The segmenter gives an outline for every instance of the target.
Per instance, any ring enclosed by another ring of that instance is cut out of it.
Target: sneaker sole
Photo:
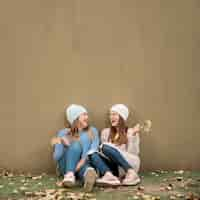
[[[122,185],[125,186],[133,186],[139,184],[141,181],[139,178],[134,181],[129,183],[123,183],[122,181]]]
[[[102,187],[107,187],[105,186],[112,187],[116,187],[121,186],[121,183],[115,183],[109,182],[111,183],[107,182],[96,182],[96,185]]]
[[[97,175],[94,169],[89,169],[85,176],[84,186],[84,190],[88,192],[91,192],[95,183]]]
[[[68,181],[63,181],[63,186],[66,187],[70,188],[71,187],[75,186],[75,183]]]

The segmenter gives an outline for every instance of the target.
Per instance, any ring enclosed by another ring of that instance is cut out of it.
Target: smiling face
[[[119,124],[120,115],[116,112],[112,111],[110,113],[110,122],[112,126],[113,127],[117,127]]]
[[[79,128],[83,129],[88,127],[89,123],[87,122],[89,122],[89,118],[87,113],[83,113],[79,116],[78,120],[79,124]]]

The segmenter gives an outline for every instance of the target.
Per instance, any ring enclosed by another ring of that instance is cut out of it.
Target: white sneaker
[[[119,186],[121,184],[118,178],[115,176],[110,172],[106,172],[103,177],[96,180],[96,182],[98,185],[105,186]]]
[[[64,177],[63,181],[63,185],[66,187],[71,187],[75,185],[75,177],[73,173],[74,172],[68,172]]]
[[[133,169],[129,169],[124,180],[123,179],[122,184],[126,186],[137,185],[139,182],[140,184],[140,179],[138,175]]]
[[[84,188],[86,192],[91,192],[95,183],[97,176],[96,172],[92,167],[88,167],[85,172],[84,177]]]

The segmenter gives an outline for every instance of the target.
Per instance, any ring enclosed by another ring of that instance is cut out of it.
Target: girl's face
[[[79,127],[83,129],[88,127],[88,114],[86,113],[82,113],[79,117],[78,122],[79,120]]]
[[[110,114],[110,121],[112,126],[115,127],[119,124],[119,120],[120,118],[119,114],[116,112],[111,111]]]

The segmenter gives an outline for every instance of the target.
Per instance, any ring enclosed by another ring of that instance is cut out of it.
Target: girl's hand
[[[56,144],[61,144],[61,138],[57,137],[53,137],[51,140],[51,146],[54,146]]]
[[[81,159],[78,163],[76,167],[76,172],[80,170],[80,169],[85,163],[86,159]]]
[[[136,124],[133,128],[133,135],[134,135],[139,132],[140,132],[140,124]]]
[[[61,141],[63,145],[68,146],[70,145],[70,143],[68,139],[64,136],[64,137],[61,138]]]

